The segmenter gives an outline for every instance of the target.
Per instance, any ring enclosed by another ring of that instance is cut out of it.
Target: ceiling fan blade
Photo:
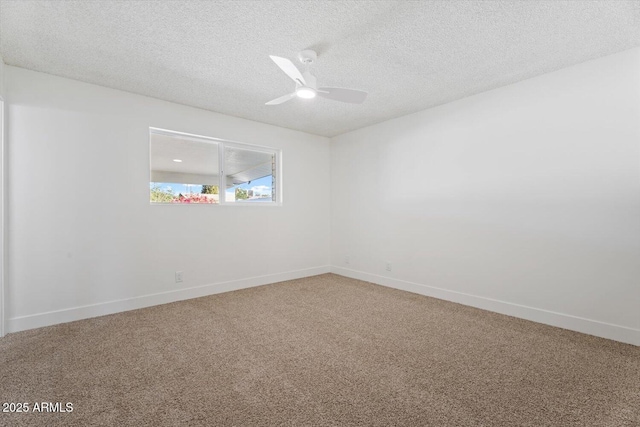
[[[291,78],[298,83],[302,85],[306,85],[305,79],[296,66],[288,59],[276,56],[270,55],[270,57],[276,64],[281,69]]]
[[[281,104],[295,97],[297,93],[293,92],[295,93],[288,94],[275,99],[268,102],[264,105],[276,105]]]
[[[317,89],[318,95],[326,98],[338,101],[357,104],[363,103],[369,93],[363,91],[351,89],[339,88],[326,87],[322,87]]]

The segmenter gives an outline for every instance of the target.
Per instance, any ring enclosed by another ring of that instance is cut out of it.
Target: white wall
[[[6,334],[5,328],[4,292],[5,274],[6,272],[4,258],[5,260],[5,226],[4,217],[5,205],[4,201],[5,193],[4,187],[5,183],[4,175],[5,171],[5,164],[4,145],[5,141],[4,136],[5,132],[4,119],[4,102],[0,100],[0,338]],[[0,55],[0,98],[4,99],[4,62]]]
[[[337,273],[640,345],[640,49],[633,49],[441,106],[334,137],[331,144],[332,265]],[[386,271],[385,261],[392,263],[392,272]]]
[[[329,139],[218,114],[18,68],[7,66],[8,122],[9,255],[8,307],[9,331],[18,330],[243,287],[321,273],[329,271]],[[149,206],[149,126],[279,148],[283,150],[284,206]],[[184,284],[174,284],[174,271],[184,271]]]
[[[0,97],[3,96],[4,96],[4,69],[5,65],[1,56],[0,57]]]

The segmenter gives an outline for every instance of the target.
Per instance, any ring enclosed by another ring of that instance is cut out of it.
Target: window
[[[175,132],[150,128],[150,203],[158,204],[278,204],[280,191],[278,178],[279,150]]]
[[[247,202],[276,202],[275,194],[276,158],[275,153],[237,146],[228,146],[224,147],[224,170],[226,186],[225,201],[234,203]]]

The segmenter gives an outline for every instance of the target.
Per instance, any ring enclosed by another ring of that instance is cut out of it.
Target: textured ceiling
[[[640,45],[640,1],[216,1],[205,2],[183,1],[1,1],[0,6],[0,52],[7,64],[31,69],[320,135],[332,136],[585,61]],[[298,50],[314,48],[320,57],[312,70],[321,86],[349,87],[369,91],[369,96],[363,105],[344,104],[324,99],[294,100],[280,106],[267,106],[263,103],[293,90],[292,81],[268,58],[270,54],[294,59]]]

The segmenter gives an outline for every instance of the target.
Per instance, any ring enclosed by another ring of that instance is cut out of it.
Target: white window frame
[[[150,204],[156,206],[174,205],[185,206],[259,206],[263,207],[274,206],[282,206],[283,195],[282,178],[282,150],[276,148],[212,137],[165,129],[153,127],[149,127],[149,137],[150,139],[152,134],[156,134],[168,136],[177,136],[183,139],[201,142],[206,141],[216,142],[218,148],[219,190],[219,201],[217,204],[201,203],[191,203],[187,204],[175,203],[154,203],[149,201]],[[230,147],[266,153],[274,155],[276,171],[274,184],[276,197],[275,201],[254,203],[232,202],[226,202],[226,177],[224,172],[225,164],[225,147]],[[149,179],[151,176],[151,153],[149,153]],[[149,148],[151,150],[151,140],[149,139]]]

